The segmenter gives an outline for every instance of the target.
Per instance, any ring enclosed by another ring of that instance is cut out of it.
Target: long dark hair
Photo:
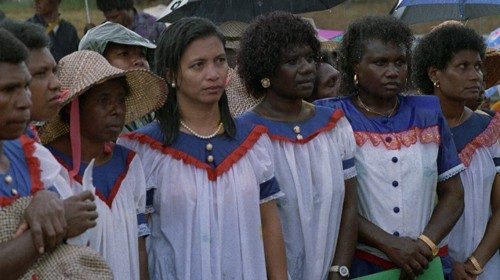
[[[180,20],[174,23],[164,30],[160,36],[155,53],[155,71],[158,76],[168,79],[166,81],[173,81],[174,77],[178,77],[181,57],[189,44],[195,40],[212,36],[218,37],[225,46],[225,38],[216,25],[206,19],[194,17],[188,17]],[[166,102],[156,113],[156,117],[159,121],[161,127],[164,132],[164,145],[171,145],[177,138],[179,134],[180,116],[177,100],[177,93],[175,88],[169,83],[167,83],[169,92]],[[229,137],[234,137],[236,133],[236,127],[233,119],[230,113],[227,96],[225,91],[218,103],[222,122],[224,127],[224,134]]]

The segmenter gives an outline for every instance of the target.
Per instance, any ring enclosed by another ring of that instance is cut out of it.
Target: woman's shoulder
[[[421,109],[432,110],[441,110],[440,104],[439,100],[437,96],[429,95],[401,95],[400,97],[401,101],[404,101],[406,105],[412,107]]]

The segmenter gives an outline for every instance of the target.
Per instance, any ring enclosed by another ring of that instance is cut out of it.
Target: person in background
[[[32,105],[31,110],[31,122],[27,129],[26,134],[38,142],[37,127],[57,114],[62,106],[60,101],[61,87],[59,80],[55,77],[56,67],[56,63],[52,55],[49,50],[50,39],[41,26],[28,22],[19,22],[7,19],[0,23],[0,27],[4,28],[10,32],[20,40],[29,50],[28,58],[26,64],[32,78],[29,87],[31,94]]]
[[[339,95],[340,81],[340,72],[336,69],[334,65],[336,64],[330,52],[323,50],[320,53],[320,59],[317,66],[317,73],[315,85],[313,92],[306,100],[310,102],[320,99],[338,96]]]
[[[0,209],[13,204],[21,197],[32,196],[32,200],[24,212],[25,228],[22,224],[10,241],[0,242],[0,274],[4,280],[18,279],[45,253],[49,252],[64,241],[63,239],[76,236],[96,225],[96,206],[92,201],[95,197],[88,191],[63,201],[51,189],[55,179],[59,173],[60,167],[45,149],[31,139],[22,135],[30,119],[30,93],[28,85],[31,77],[24,61],[28,58],[28,49],[7,30],[0,28]]]
[[[356,173],[354,165],[355,144],[352,129],[341,110],[316,106],[303,100],[312,94],[316,78],[316,67],[321,45],[315,35],[315,30],[308,22],[297,16],[282,12],[275,12],[257,18],[247,29],[241,39],[238,58],[239,72],[248,90],[257,98],[264,99],[250,111],[239,117],[242,121],[265,126],[271,139],[272,145],[270,152],[273,156],[276,167],[276,177],[286,196],[278,199],[278,207],[283,226],[289,276],[294,280],[311,279],[345,279],[349,277],[349,269],[355,249],[357,232]]]
[[[131,30],[137,33],[151,42],[156,43],[161,33],[165,28],[164,24],[156,21],[157,19],[153,16],[135,9],[133,0],[97,0],[97,6],[99,10],[103,12],[104,17],[109,21],[118,23]]]
[[[433,96],[401,96],[405,89],[410,68],[411,49],[413,38],[411,31],[402,21],[388,17],[365,17],[350,24],[344,36],[340,50],[340,70],[342,77],[341,92],[347,97],[318,100],[315,104],[343,109],[352,126],[358,147],[355,155],[358,183],[359,223],[358,246],[352,268],[354,278],[396,267],[402,268],[402,279],[415,279],[435,256],[440,256],[445,275],[449,280],[452,264],[449,256],[446,237],[460,217],[464,207],[463,190],[459,174],[465,168],[459,159],[450,130],[441,111],[438,98]]]
[[[57,74],[63,87],[68,88],[69,92],[62,100],[65,105],[58,115],[47,122],[40,131],[40,139],[69,173],[72,178],[71,189],[76,194],[85,189],[83,175],[90,162],[95,159],[92,179],[97,198],[99,217],[96,228],[89,233],[89,246],[103,255],[113,272],[115,279],[147,279],[147,257],[144,238],[150,233],[145,216],[146,189],[144,173],[140,159],[134,152],[122,146],[113,143],[123,128],[124,122],[132,120],[160,107],[165,100],[166,88],[164,81],[147,70],[139,69],[125,71],[112,66],[97,52],[82,50],[66,56],[59,62]]]
[[[263,127],[244,124],[234,120],[230,115],[227,97],[224,91],[228,69],[224,45],[224,37],[216,26],[205,18],[183,18],[169,26],[161,35],[155,55],[156,73],[167,80],[169,92],[166,102],[156,115],[158,120],[135,132],[123,135],[118,142],[136,151],[144,164],[151,210],[151,227],[149,258],[149,269],[153,279],[286,279],[286,267],[284,247],[276,203],[276,198],[283,196],[274,177],[274,166],[268,150],[270,144]]]
[[[445,22],[435,28],[421,39],[415,49],[413,59],[413,74],[414,82],[422,93],[434,95],[439,98],[444,116],[451,130],[461,162],[467,167],[460,175],[464,188],[465,208],[463,214],[449,235],[450,256],[454,259],[453,272],[453,279],[458,280],[476,279],[487,280],[499,279],[500,273],[500,204],[500,141],[500,114],[489,115],[483,112],[474,111],[466,107],[466,102],[477,100],[483,88],[483,71],[482,66],[485,55],[485,45],[482,37],[472,29],[458,22]]]
[[[79,45],[79,50],[89,50],[97,52],[105,57],[109,63],[113,66],[123,70],[140,69],[150,70],[150,65],[149,61],[153,60],[155,45],[143,37],[120,24],[111,22],[106,22],[89,30],[82,38]],[[133,131],[151,122],[155,115],[151,113],[131,122],[124,127],[129,131]]]
[[[60,18],[59,7],[62,1],[63,0],[34,0],[35,15],[27,20],[27,21],[43,26],[50,39],[50,51],[57,63],[62,57],[71,53],[78,49],[79,38],[75,27],[69,22]]]

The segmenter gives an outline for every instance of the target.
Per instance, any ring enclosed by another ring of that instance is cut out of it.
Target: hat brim
[[[164,80],[146,69],[133,69],[111,75],[104,78],[81,90],[75,94],[73,98],[66,100],[63,105],[70,103],[73,99],[87,92],[91,87],[115,78],[125,76],[129,89],[129,93],[125,99],[126,110],[125,117],[125,124],[129,123],[143,116],[160,108],[165,101],[168,93],[168,89]],[[61,136],[69,133],[69,124],[61,120],[59,114],[47,122],[40,130],[40,139],[43,144],[49,143]]]
[[[484,78],[485,88],[489,88],[497,84],[500,80],[500,50],[498,49],[489,49],[486,53],[484,64],[484,68],[485,74]]]

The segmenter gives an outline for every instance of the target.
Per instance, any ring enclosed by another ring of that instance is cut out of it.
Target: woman
[[[437,98],[428,96],[403,96],[399,94],[405,89],[409,68],[410,52],[413,37],[409,28],[401,22],[391,17],[367,17],[351,23],[344,37],[340,51],[342,83],[341,90],[348,98],[320,100],[317,104],[343,109],[353,128],[358,148],[355,155],[360,189],[358,199],[360,205],[359,226],[359,243],[353,266],[353,276],[362,276],[394,267],[401,267],[407,278],[415,278],[436,255],[441,255],[446,275],[451,271],[447,256],[446,241],[442,242],[460,216],[463,208],[463,191],[458,173],[464,169],[458,158],[450,131],[441,112]]]
[[[471,29],[457,22],[451,22],[439,26],[423,37],[415,49],[414,58],[414,81],[422,93],[434,94],[439,98],[444,115],[451,129],[460,159],[467,169],[460,174],[464,187],[465,208],[463,214],[451,232],[449,241],[450,255],[455,261],[453,268],[454,279],[498,279],[500,272],[500,255],[498,251],[500,244],[500,179],[498,173],[500,169],[500,145],[499,141],[500,129],[500,117],[498,113],[492,117],[479,111],[475,112],[465,106],[466,102],[476,100],[480,94],[483,80],[482,63],[485,56],[485,45],[481,36]]]
[[[316,64],[319,51],[319,43],[316,38],[314,28],[299,17],[284,12],[276,12],[257,18],[247,29],[241,39],[239,58],[239,73],[249,91],[257,98],[263,97],[262,102],[240,118],[245,121],[266,126],[272,142],[272,152],[276,166],[276,176],[286,196],[277,200],[283,225],[290,279],[326,279],[330,271],[332,278],[348,277],[348,270],[354,253],[357,229],[356,214],[355,170],[353,157],[355,145],[351,127],[341,111],[317,107],[303,100],[312,94],[316,78]]]
[[[306,99],[308,102],[312,102],[316,100],[325,98],[334,97],[339,95],[340,77],[340,73],[335,67],[334,59],[329,51],[323,50],[320,53],[320,59],[317,66],[317,75],[313,93]]]
[[[63,87],[69,89],[69,94],[62,99],[64,106],[58,116],[43,126],[40,135],[42,141],[67,170],[72,178],[72,189],[76,194],[86,188],[82,179],[84,171],[91,161],[95,159],[92,180],[99,203],[97,227],[89,235],[89,246],[101,253],[112,269],[115,279],[147,279],[147,263],[144,238],[149,232],[144,216],[146,195],[145,180],[141,162],[134,152],[122,146],[113,144],[126,123],[134,120],[160,107],[164,100],[166,88],[162,79],[148,71],[139,69],[126,71],[113,67],[98,52],[88,51],[79,51],[60,59],[57,75]]]
[[[149,257],[150,275],[155,279],[286,279],[286,270],[281,227],[278,217],[275,199],[282,195],[274,177],[272,160],[267,153],[268,140],[262,127],[244,126],[231,118],[226,95],[224,91],[228,68],[224,47],[224,38],[216,26],[208,20],[199,18],[184,18],[169,26],[161,35],[155,54],[156,73],[168,81],[169,93],[167,101],[157,113],[158,121],[120,139],[120,143],[134,149],[140,156],[144,164],[149,195],[152,201],[151,231]]]

